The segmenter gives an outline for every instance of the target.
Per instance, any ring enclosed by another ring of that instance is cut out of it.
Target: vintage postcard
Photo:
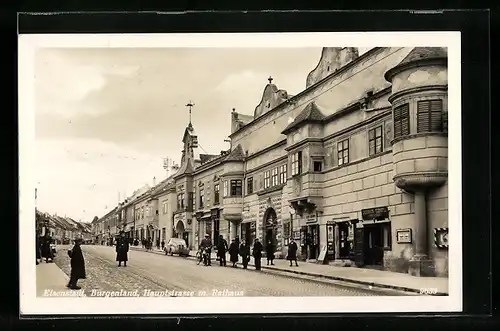
[[[368,33],[64,35],[19,35],[20,259],[20,314],[164,314],[404,312],[454,312],[462,310],[460,33],[456,32]]]

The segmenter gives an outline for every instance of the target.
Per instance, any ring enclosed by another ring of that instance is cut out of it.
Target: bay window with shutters
[[[410,134],[410,125],[409,104],[407,103],[397,106],[393,110],[393,115],[394,135],[394,139],[406,136]]]
[[[433,99],[431,100],[423,100],[417,101],[417,133],[436,132],[443,132],[443,99]]]

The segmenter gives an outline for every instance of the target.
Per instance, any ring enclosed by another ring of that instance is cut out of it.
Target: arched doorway
[[[263,244],[265,248],[270,242],[276,250],[277,242],[276,238],[277,232],[277,215],[274,209],[269,207],[264,214],[264,218],[263,220],[264,224],[263,231],[264,229],[263,238]]]
[[[187,247],[189,247],[188,234],[189,233],[185,231],[185,227],[183,222],[182,221],[178,221],[175,228],[175,231],[177,238],[181,238],[185,240]]]

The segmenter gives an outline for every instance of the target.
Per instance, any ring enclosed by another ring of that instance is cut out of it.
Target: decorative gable
[[[270,83],[265,86],[262,98],[259,104],[255,109],[253,120],[276,107],[284,102],[290,98],[286,90],[282,90],[278,89],[276,85]]]

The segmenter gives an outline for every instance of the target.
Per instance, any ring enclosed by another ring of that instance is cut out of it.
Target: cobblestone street
[[[127,267],[118,267],[115,261],[115,252],[114,247],[83,245],[83,249],[86,265],[87,279],[78,282],[87,295],[91,295],[92,290],[105,291],[131,291],[138,290],[139,295],[143,296],[145,290],[158,291],[172,291],[194,292],[195,297],[201,291],[205,291],[207,296],[225,296],[232,292],[237,295],[250,296],[369,296],[392,295],[405,295],[404,293],[388,290],[371,289],[339,283],[328,283],[277,274],[272,274],[252,270],[234,269],[230,267],[221,267],[214,261],[211,267],[197,266],[194,260],[173,256],[168,256],[140,251],[130,251]],[[54,262],[68,275],[70,274],[69,258],[67,254],[67,247],[60,246]]]

